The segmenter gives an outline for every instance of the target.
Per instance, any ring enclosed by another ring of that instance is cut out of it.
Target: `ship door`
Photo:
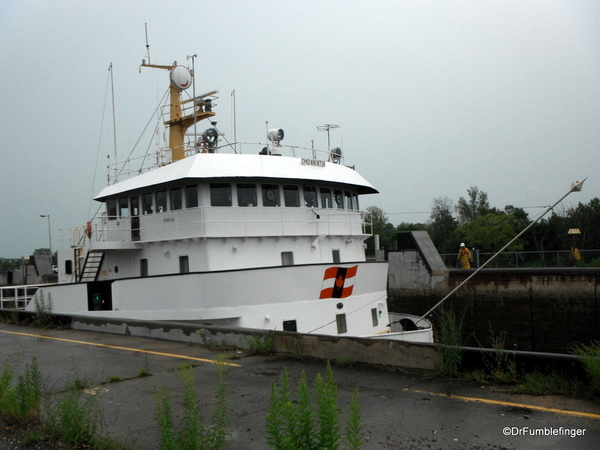
[[[87,282],[88,305],[88,311],[112,310],[112,284],[114,280],[109,280],[105,281]]]
[[[131,237],[132,241],[140,241],[140,227],[139,216],[132,216],[131,219]]]

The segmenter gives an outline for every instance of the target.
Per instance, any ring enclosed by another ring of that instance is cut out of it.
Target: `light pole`
[[[51,233],[50,218],[50,214],[45,214],[47,215],[40,215],[40,217],[49,219],[48,220],[48,226],[49,244],[50,264],[52,267],[52,256],[51,237]]]

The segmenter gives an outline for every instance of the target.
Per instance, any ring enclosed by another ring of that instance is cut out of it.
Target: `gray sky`
[[[502,208],[508,204],[524,207],[533,219],[543,209],[530,207],[552,204],[569,189],[571,181],[590,176],[581,193],[572,194],[563,202],[566,207],[600,196],[600,3],[593,1],[404,1],[356,0],[251,1],[3,0],[0,4],[0,130],[2,159],[0,163],[0,257],[25,257],[36,248],[48,246],[48,223],[40,214],[51,214],[52,249],[59,248],[60,228],[84,225],[98,207],[91,199],[106,183],[107,154],[114,155],[110,98],[105,102],[110,62],[113,66],[119,160],[125,158],[140,135],[168,84],[168,72],[138,68],[146,53],[144,26],[147,22],[152,64],[186,63],[186,56],[196,54],[196,93],[220,89],[217,111],[218,128],[233,140],[231,92],[235,89],[238,140],[265,142],[265,123],[285,130],[285,144],[326,147],[326,135],[315,128],[329,122],[342,127],[331,132],[332,145],[341,146],[348,162],[380,190],[378,195],[363,197],[361,207],[380,206],[392,222],[427,222],[434,197],[447,197],[456,202],[473,185],[488,193],[491,206]],[[134,154],[144,154],[145,143]]]

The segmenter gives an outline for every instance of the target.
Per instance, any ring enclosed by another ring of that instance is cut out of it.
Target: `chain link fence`
[[[546,251],[542,252],[538,251],[504,252],[497,256],[486,268],[529,268],[562,267],[600,267],[600,250],[578,250],[580,258],[576,260],[569,249],[564,251]],[[473,257],[471,264],[471,268],[477,268],[493,257],[494,253],[480,252],[476,249],[471,249]],[[447,268],[456,268],[457,258],[457,253],[447,254],[440,254]]]

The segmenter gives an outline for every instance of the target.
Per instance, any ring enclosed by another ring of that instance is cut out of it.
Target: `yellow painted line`
[[[48,336],[36,334],[32,334],[17,332],[2,330],[0,330],[0,333],[4,333],[29,337],[40,338],[65,342],[94,346],[98,347],[122,350],[169,357],[205,362],[212,363],[216,363],[216,361],[208,359],[194,357],[146,350],[96,343]],[[241,365],[227,362],[227,364],[233,367],[242,367]]]
[[[600,419],[600,414],[589,413],[583,412],[544,407],[540,406],[518,403],[479,398],[437,393],[419,390],[412,390],[404,387],[403,391],[412,392],[461,400],[466,401],[500,405],[518,408],[528,409],[546,412],[584,417],[594,419]]]

